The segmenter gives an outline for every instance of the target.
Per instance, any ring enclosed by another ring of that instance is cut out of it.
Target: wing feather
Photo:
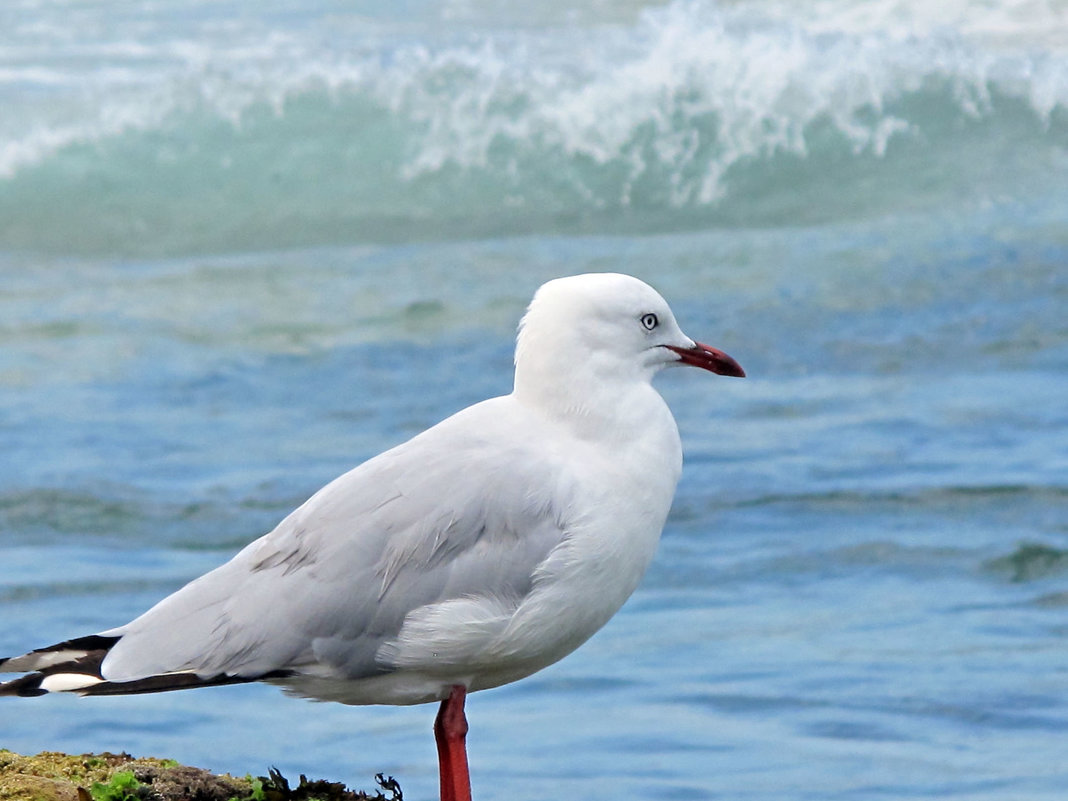
[[[266,535],[245,548],[230,561],[187,585],[129,624],[102,634],[119,637],[103,662],[101,675],[111,683],[143,680],[151,676],[185,671],[203,677],[268,675],[287,670],[352,680],[396,669],[390,645],[412,612],[441,604],[465,604],[473,625],[500,629],[531,588],[536,569],[565,537],[567,511],[551,498],[567,498],[556,491],[569,481],[563,463],[539,451],[536,458],[522,443],[530,440],[507,434],[534,424],[506,397],[469,408],[410,441],[367,462],[327,485]]]

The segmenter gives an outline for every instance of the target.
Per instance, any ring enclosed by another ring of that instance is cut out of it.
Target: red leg
[[[468,726],[464,712],[466,688],[460,685],[456,685],[451,688],[450,696],[442,702],[434,725],[439,761],[440,789],[440,801],[471,801],[470,781],[465,743]]]

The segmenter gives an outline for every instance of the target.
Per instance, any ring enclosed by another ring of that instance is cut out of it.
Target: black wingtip
[[[228,675],[200,676],[193,672],[178,672],[155,675],[129,681],[113,682],[102,675],[102,664],[109,651],[121,637],[97,634],[72,639],[32,651],[27,654],[0,660],[0,672],[21,672],[27,675],[0,684],[0,696],[34,697],[57,691],[74,693],[85,696],[144,694],[285,678],[292,675],[291,671],[278,670],[255,676]]]
[[[47,694],[48,691],[41,688],[41,682],[44,678],[44,674],[34,673],[0,684],[0,696],[23,697],[35,697]]]
[[[16,672],[27,674],[0,684],[0,696],[34,697],[49,693],[47,682],[50,676],[63,675],[74,677],[84,676],[88,685],[101,680],[100,671],[102,661],[120,637],[95,634],[71,639],[35,650],[25,654],[0,660],[0,672]],[[76,692],[80,682],[76,681],[64,688]]]
[[[114,636],[94,634],[68,640],[43,648],[35,650],[34,653],[45,653],[68,650],[82,650],[89,652],[100,650],[107,651],[119,640],[121,636]]]
[[[0,659],[0,672],[15,672],[20,673],[39,672],[45,675],[60,672],[71,672],[91,675],[96,674],[104,658],[118,640],[119,636],[90,635],[64,641],[17,656]]]
[[[264,674],[249,677],[223,674],[209,677],[201,677],[193,673],[176,673],[151,676],[141,679],[123,682],[114,682],[106,681],[75,690],[79,695],[90,696],[145,694],[206,687],[221,686],[284,678],[293,675],[292,671],[279,670]]]
[[[210,677],[201,677],[191,673],[178,673],[152,676],[127,682],[112,682],[104,680],[79,686],[73,686],[62,691],[84,696],[109,696],[143,694],[247,683],[259,681],[288,678],[293,675],[292,671],[279,670],[260,675],[249,677],[222,674]],[[43,685],[49,676],[64,675],[59,671],[32,673],[4,683],[0,683],[0,696],[21,697],[36,697],[55,691],[46,689]],[[72,670],[68,673],[78,675],[77,671]],[[80,675],[92,676],[81,671]]]

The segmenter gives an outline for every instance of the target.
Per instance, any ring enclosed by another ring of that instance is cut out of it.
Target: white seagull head
[[[570,396],[572,404],[585,405],[581,400],[604,392],[617,393],[624,385],[645,384],[664,366],[683,364],[695,366],[723,375],[741,377],[746,375],[738,363],[721,351],[694,341],[682,332],[667,302],[652,287],[632,276],[613,273],[594,273],[554,279],[539,287],[521,323],[516,350],[516,396],[548,400],[546,396]]]

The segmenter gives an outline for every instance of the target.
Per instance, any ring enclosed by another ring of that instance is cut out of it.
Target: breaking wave
[[[720,224],[774,225],[914,210],[949,202],[1059,191],[1049,173],[1062,171],[1068,132],[1068,48],[1056,35],[1064,16],[1052,3],[940,4],[935,8],[887,0],[853,5],[677,2],[599,21],[490,26],[454,9],[447,26],[428,19],[422,28],[348,21],[310,12],[299,22],[241,30],[206,15],[185,29],[120,26],[79,46],[63,40],[47,62],[25,47],[0,68],[0,99],[18,111],[0,125],[0,248],[86,252],[226,250],[407,238],[427,239],[555,231],[657,231]],[[37,37],[59,42],[58,24],[38,26]]]

